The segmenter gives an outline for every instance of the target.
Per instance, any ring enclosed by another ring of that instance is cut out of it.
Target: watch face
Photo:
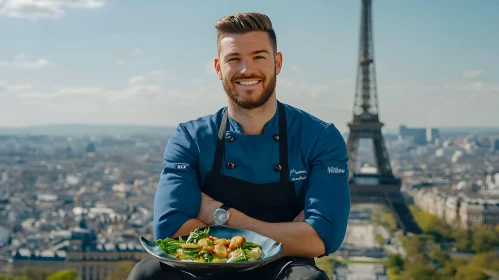
[[[214,220],[216,224],[220,225],[226,223],[229,217],[229,212],[226,210],[222,209],[218,208],[220,209],[215,210],[214,216]]]

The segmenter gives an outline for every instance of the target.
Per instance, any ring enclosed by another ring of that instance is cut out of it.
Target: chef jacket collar
[[[277,105],[276,107],[276,111],[273,117],[264,125],[264,129],[263,133],[264,135],[269,134],[274,134],[277,132],[278,128],[278,123],[279,119],[278,114],[279,109]],[[244,134],[242,127],[239,123],[228,114],[228,120],[230,127],[229,126],[229,131],[234,132],[240,134]]]

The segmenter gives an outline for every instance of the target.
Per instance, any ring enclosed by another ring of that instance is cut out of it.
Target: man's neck
[[[228,107],[228,111],[230,116],[241,125],[244,134],[253,135],[263,134],[265,124],[275,115],[277,107],[277,102],[275,97],[271,97],[266,104],[261,107],[249,110],[241,108],[229,101]]]

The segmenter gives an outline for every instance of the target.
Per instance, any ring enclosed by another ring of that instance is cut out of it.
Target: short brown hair
[[[238,34],[242,34],[253,31],[263,31],[268,33],[275,55],[277,52],[277,41],[275,32],[272,26],[272,22],[268,16],[264,14],[253,12],[248,13],[237,13],[225,16],[216,22],[215,27],[217,30],[217,50],[220,55],[220,41],[225,34],[233,33]]]

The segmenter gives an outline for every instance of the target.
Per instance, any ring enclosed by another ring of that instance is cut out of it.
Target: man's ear
[[[280,72],[282,68],[282,65],[283,57],[281,52],[278,52],[276,55],[275,62],[276,74],[277,76]]]
[[[216,58],[215,56],[214,61],[214,67],[217,74],[220,80],[222,80],[222,76],[221,72],[220,61],[217,56]]]

